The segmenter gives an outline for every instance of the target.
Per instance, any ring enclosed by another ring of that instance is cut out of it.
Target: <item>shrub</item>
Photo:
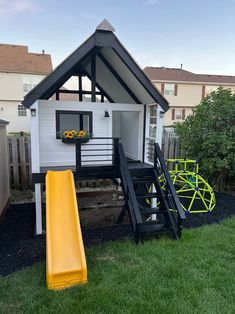
[[[175,130],[181,140],[181,144],[182,154],[188,158],[193,158],[198,159],[201,165],[201,169],[205,177],[216,187],[220,190],[223,190],[225,183],[233,185],[235,181],[235,93],[233,93],[228,89],[224,89],[220,87],[215,91],[211,92],[207,97],[203,99],[197,107],[193,110],[193,114],[187,117],[183,122],[175,124]]]

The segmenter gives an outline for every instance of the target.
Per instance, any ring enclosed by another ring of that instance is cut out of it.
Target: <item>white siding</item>
[[[63,166],[68,165],[70,166],[75,165],[75,149],[74,145],[66,144],[62,143],[60,139],[56,139],[56,129],[55,110],[66,110],[89,111],[93,111],[93,137],[112,137],[112,111],[139,111],[141,120],[143,123],[143,105],[126,104],[94,103],[88,103],[68,101],[54,101],[38,100],[39,136],[39,158],[41,167],[52,166]],[[111,118],[104,118],[104,110],[108,110]],[[32,133],[32,141],[37,140]],[[143,130],[143,126],[141,124],[139,129]],[[103,148],[107,148],[105,145]]]

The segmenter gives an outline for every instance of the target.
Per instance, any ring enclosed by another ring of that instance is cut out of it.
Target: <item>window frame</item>
[[[182,120],[182,115],[183,117],[182,112],[183,114],[182,109],[182,108],[175,108],[175,120]],[[178,112],[178,117],[177,114],[177,110]]]
[[[91,111],[85,111],[67,110],[57,110],[55,111],[56,117],[56,139],[61,139],[60,135],[58,134],[60,131],[60,115],[63,114],[80,115],[80,123],[81,129],[82,131],[83,123],[83,118],[82,120],[83,115],[88,115],[89,117],[89,130],[88,132],[92,134],[93,132],[93,112]]]
[[[27,108],[23,105],[18,104],[17,107],[17,117],[27,117]],[[24,114],[19,114],[20,112],[22,113],[26,113]]]
[[[175,96],[175,84],[173,83],[165,83],[164,86],[164,95],[167,96]],[[173,88],[169,89],[166,89],[167,86],[171,86]],[[167,93],[170,91],[172,93]]]

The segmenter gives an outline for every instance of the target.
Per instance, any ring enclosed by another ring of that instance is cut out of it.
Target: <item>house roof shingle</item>
[[[144,70],[145,74],[152,80],[158,81],[169,81],[176,82],[174,81],[188,82],[209,83],[230,84],[235,84],[235,76],[216,75],[200,74],[196,74],[192,72],[182,69],[176,68],[154,67],[146,67]]]
[[[42,74],[44,75],[50,73],[52,70],[52,63],[50,54],[32,53],[28,52],[28,46],[18,45],[0,44],[0,72],[6,72],[32,74]]]

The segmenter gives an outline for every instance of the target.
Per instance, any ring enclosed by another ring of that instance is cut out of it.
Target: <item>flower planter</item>
[[[73,139],[66,138],[62,138],[62,142],[68,144],[73,144],[80,143],[82,144],[87,143],[89,142],[89,138],[71,138]]]

